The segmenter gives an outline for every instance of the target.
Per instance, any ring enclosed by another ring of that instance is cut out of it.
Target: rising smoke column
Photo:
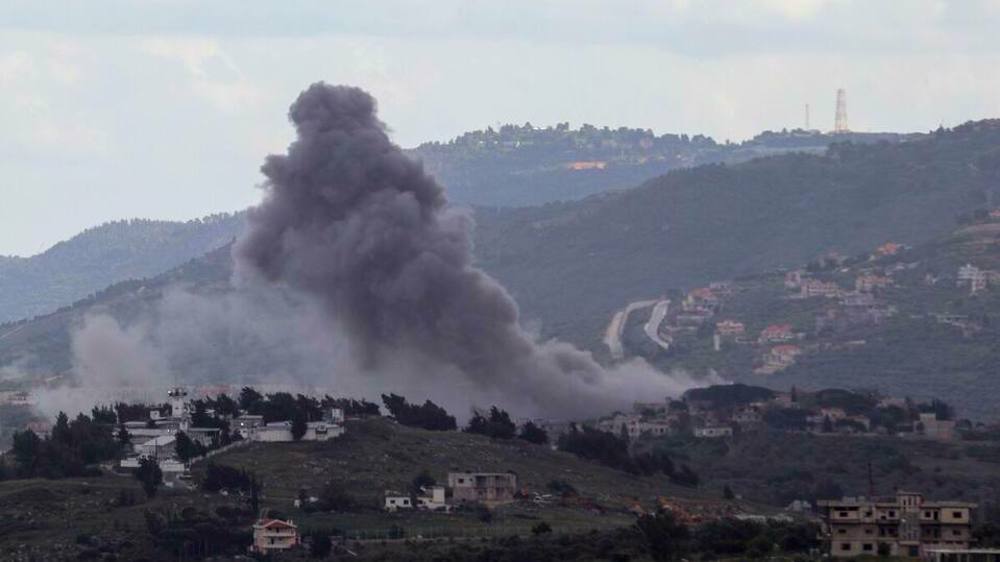
[[[589,354],[559,342],[536,343],[519,327],[517,305],[498,282],[472,266],[471,221],[466,215],[447,209],[443,189],[423,169],[422,164],[407,157],[388,137],[385,125],[377,119],[375,99],[361,89],[316,83],[301,94],[288,112],[298,136],[285,155],[269,155],[261,169],[266,178],[264,202],[249,213],[249,227],[234,249],[239,274],[264,277],[317,297],[333,319],[344,327],[369,368],[375,369],[388,354],[411,352],[457,369],[483,390],[499,392],[532,413],[575,415],[598,412],[639,398],[658,399],[675,390],[664,376],[643,368],[608,374]]]

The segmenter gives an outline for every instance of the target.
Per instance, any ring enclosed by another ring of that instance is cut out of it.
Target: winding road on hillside
[[[630,303],[622,310],[615,312],[605,331],[604,342],[608,348],[614,360],[620,360],[624,358],[624,349],[621,341],[623,334],[629,315],[636,310],[653,306],[657,304],[658,300],[644,300]]]
[[[644,326],[644,331],[651,340],[664,350],[669,350],[670,346],[670,342],[662,338],[659,333],[659,328],[666,317],[669,310],[670,300],[666,299],[657,302],[653,307],[649,319]]]

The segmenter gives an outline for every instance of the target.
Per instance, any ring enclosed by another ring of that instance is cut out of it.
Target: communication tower
[[[836,107],[834,133],[845,133],[849,132],[847,116],[847,110],[846,91],[842,88],[837,90],[836,103]]]

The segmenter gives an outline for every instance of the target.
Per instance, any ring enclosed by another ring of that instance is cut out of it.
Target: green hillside
[[[986,272],[1000,270],[1000,223],[987,221],[967,226],[941,238],[891,256],[875,258],[863,253],[835,267],[807,268],[803,274],[818,280],[835,283],[845,292],[853,291],[858,277],[872,275],[888,279],[888,286],[873,290],[872,303],[878,309],[892,312],[883,320],[874,322],[863,319],[821,326],[824,315],[842,318],[849,313],[841,298],[794,298],[797,290],[785,288],[783,274],[769,274],[737,280],[713,319],[696,333],[678,335],[671,350],[664,352],[650,343],[639,327],[646,319],[637,314],[625,336],[631,351],[644,355],[664,369],[679,367],[699,372],[712,369],[728,379],[780,388],[816,388],[835,387],[872,389],[893,396],[921,399],[941,398],[956,407],[960,416],[996,420],[997,414],[989,397],[1000,394],[1000,289],[994,280],[984,289],[973,294],[968,284],[959,282],[957,271],[968,263]],[[788,323],[801,337],[792,343],[804,351],[792,365],[773,374],[754,373],[770,346],[755,342],[764,327]],[[747,335],[743,344],[726,337],[719,351],[713,350],[712,326],[722,320],[735,320],[745,324]]]
[[[986,192],[1000,184],[996,163],[1000,158],[1000,121],[981,121],[931,135],[926,139],[894,144],[836,144],[824,155],[793,154],[759,159],[736,165],[711,165],[673,172],[623,193],[593,197],[577,203],[551,204],[536,208],[478,212],[477,256],[482,267],[499,278],[516,297],[527,320],[541,320],[543,335],[563,337],[595,349],[610,314],[629,301],[661,295],[670,287],[691,287],[716,279],[728,279],[804,263],[831,249],[853,255],[890,240],[913,245],[937,238],[954,228],[956,217],[986,204]]]
[[[155,276],[228,243],[239,233],[243,222],[243,213],[218,215],[185,222],[142,220],[117,221],[92,228],[37,255],[28,258],[0,257],[0,323],[48,313],[120,281]]]

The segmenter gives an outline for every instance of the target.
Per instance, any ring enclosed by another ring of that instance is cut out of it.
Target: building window
[[[862,547],[863,550],[866,551],[872,551],[873,549],[873,545],[870,543],[864,543]]]
[[[959,511],[954,511],[953,513],[953,517],[957,519],[959,519],[963,518],[963,512]]]
[[[842,543],[841,546],[841,550],[845,551],[849,551],[851,548],[851,547],[850,543]]]
[[[842,528],[840,528],[837,530],[838,534],[846,534],[846,529]]]

